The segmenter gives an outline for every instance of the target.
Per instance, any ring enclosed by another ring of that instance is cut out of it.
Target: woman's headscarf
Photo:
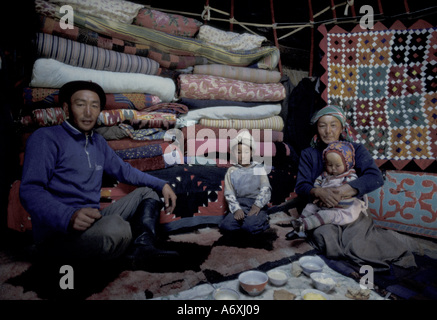
[[[350,129],[349,125],[346,120],[346,117],[342,108],[338,106],[334,105],[328,105],[317,112],[312,118],[310,124],[312,125],[316,124],[319,119],[324,116],[327,115],[333,116],[339,120],[343,128],[343,130],[340,135],[340,140],[344,140],[352,142],[354,141],[354,136]],[[320,142],[320,139],[317,133],[313,138],[310,145],[314,148],[317,147]]]

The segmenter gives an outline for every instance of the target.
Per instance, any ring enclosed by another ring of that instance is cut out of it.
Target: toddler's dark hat
[[[104,91],[101,86],[96,83],[89,81],[77,80],[79,81],[72,81],[65,84],[60,88],[59,93],[59,102],[61,105],[66,101],[69,105],[71,101],[71,96],[76,92],[82,90],[89,90],[95,92],[99,96],[100,102],[100,109],[104,108],[106,104],[106,96]]]

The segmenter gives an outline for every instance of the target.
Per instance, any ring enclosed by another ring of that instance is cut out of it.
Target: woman
[[[335,207],[340,200],[356,196],[360,197],[382,186],[384,182],[380,171],[367,149],[362,145],[353,141],[343,110],[339,106],[329,105],[316,112],[311,121],[311,125],[315,125],[317,133],[311,142],[311,146],[303,150],[300,158],[295,191],[306,203],[314,201],[328,207]],[[366,212],[362,212],[358,220],[343,226],[329,224],[320,226],[312,232],[307,233],[310,243],[330,258],[347,258],[360,265],[371,264],[376,271],[389,269],[389,264],[393,263],[405,267],[415,266],[414,257],[398,239],[390,231],[374,227],[372,217]],[[328,188],[314,188],[314,180],[324,171],[322,156],[322,152],[326,147],[328,143],[340,140],[346,140],[351,142],[355,149],[355,168],[358,179],[338,187]]]

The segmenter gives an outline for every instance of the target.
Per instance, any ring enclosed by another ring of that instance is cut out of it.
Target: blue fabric
[[[147,186],[160,192],[166,182],[131,167],[116,155],[101,135],[94,133],[87,137],[66,121],[61,125],[38,129],[30,137],[27,141],[20,192],[20,199],[24,208],[31,214],[33,233],[36,241],[40,241],[54,233],[66,233],[72,215],[77,209],[85,207],[99,208],[103,171],[121,182],[138,186]]]
[[[249,198],[237,198],[241,208],[245,213],[245,218],[240,221],[236,220],[231,212],[228,213],[220,224],[219,228],[224,231],[231,231],[242,230],[247,232],[251,234],[257,234],[269,228],[267,211],[266,207],[261,209],[257,215],[247,216],[247,213],[251,208],[256,199]]]
[[[355,149],[355,169],[359,178],[349,183],[350,186],[358,190],[357,197],[361,197],[366,194],[382,186],[384,182],[381,171],[379,169],[368,151],[362,144],[356,143],[352,143]],[[299,163],[296,186],[295,190],[298,195],[309,197],[310,195],[310,191],[314,186],[314,182],[319,175],[324,171],[322,153],[325,147],[317,148],[309,147],[302,151]]]

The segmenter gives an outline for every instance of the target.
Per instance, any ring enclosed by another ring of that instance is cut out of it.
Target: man
[[[120,159],[107,144],[104,138],[93,130],[98,117],[106,102],[106,97],[103,90],[98,84],[85,81],[73,81],[66,84],[60,89],[59,98],[61,105],[69,110],[69,119],[60,125],[37,129],[27,141],[20,192],[20,198],[24,207],[31,215],[34,239],[42,253],[57,257],[73,259],[114,259],[124,254],[134,238],[133,247],[129,255],[135,266],[159,258],[177,256],[176,252],[163,251],[156,248],[154,242],[156,234],[155,229],[162,205],[158,192],[163,195],[167,212],[172,212],[176,204],[176,196],[172,189],[166,182],[134,168]],[[103,172],[122,182],[140,187],[123,198],[99,212],[100,196]]]

